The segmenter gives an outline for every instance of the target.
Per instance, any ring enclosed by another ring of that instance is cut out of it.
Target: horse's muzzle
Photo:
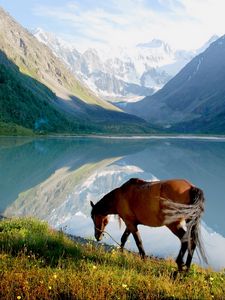
[[[98,242],[102,240],[102,236],[99,236],[95,235],[95,237]]]
[[[98,242],[102,240],[102,232],[100,230],[96,230],[95,235],[95,237]]]
[[[103,233],[102,230],[101,230],[97,228],[95,228],[95,237],[98,242],[102,240]]]

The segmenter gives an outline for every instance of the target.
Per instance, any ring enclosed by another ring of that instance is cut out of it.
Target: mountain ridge
[[[225,89],[224,85],[225,73],[225,64],[224,60],[225,54],[225,35],[214,42],[203,52],[198,55],[193,59],[173,78],[159,91],[151,97],[147,97],[138,103],[130,104],[126,107],[126,111],[137,115],[153,123],[164,127],[168,129],[180,132],[186,132],[225,133],[225,123],[224,119],[225,113]]]
[[[1,22],[0,20],[1,29],[0,33],[1,39],[1,50],[7,54],[8,58],[15,62],[19,67],[22,72],[26,73],[32,77],[40,78],[44,84],[54,91],[56,95],[68,97],[68,92],[71,93],[70,89],[76,88],[81,92],[84,87],[70,72],[51,52],[47,46],[43,47],[33,37],[28,30],[25,29],[14,20],[10,15],[0,8]],[[107,108],[115,109],[112,105],[108,105],[104,100],[100,99],[90,90],[85,87],[88,91],[89,95],[86,94],[79,95],[81,100],[85,102],[91,101],[96,104],[104,106]],[[61,90],[57,87],[59,82]],[[13,32],[6,28],[12,28]],[[39,56],[39,51],[43,55]],[[41,64],[42,69],[39,69]],[[87,101],[88,95],[89,99]]]
[[[151,95],[162,87],[175,75],[196,55],[207,48],[211,42],[219,37],[215,36],[212,37],[199,49],[191,51],[172,49],[169,44],[159,39],[154,39],[145,43],[139,43],[134,47],[129,49],[124,47],[116,48],[88,48],[84,51],[79,51],[76,46],[69,44],[53,34],[45,31],[40,27],[31,31],[34,36],[41,42],[47,45],[59,57],[66,63],[73,73],[79,77],[81,81],[85,83],[101,97],[112,103],[121,102],[134,102],[138,101],[144,97]]]
[[[57,58],[47,46],[42,44],[12,18],[0,7],[0,52],[5,55],[1,55],[1,67],[3,71],[2,75],[5,81],[4,86],[5,95],[3,95],[1,101],[3,106],[7,103],[12,105],[11,110],[15,110],[22,107],[22,97],[16,97],[12,90],[14,80],[26,90],[25,94],[31,93],[32,96],[26,96],[26,112],[29,105],[29,97],[35,102],[37,108],[42,98],[47,101],[42,102],[49,107],[48,113],[61,115],[63,122],[68,123],[66,128],[61,129],[63,132],[74,129],[76,131],[87,132],[131,132],[129,131],[140,132],[151,131],[149,124],[145,121],[135,116],[132,116],[123,112],[118,108],[97,96],[85,85],[75,78],[75,77],[63,62]],[[23,112],[19,111],[15,114],[11,114],[11,118],[19,125],[26,125],[20,118]],[[10,122],[9,113],[6,117],[6,111],[1,111],[0,120]],[[37,113],[39,119],[44,112],[40,106]],[[9,74],[12,78],[8,78],[4,68],[9,68]],[[49,114],[45,119],[49,122],[51,118]],[[35,129],[35,120],[33,119],[32,129]],[[57,126],[55,118],[53,127]],[[13,117],[19,115],[17,119]],[[30,111],[31,116],[33,111]],[[20,94],[21,91],[17,90]]]
[[[179,69],[190,59],[190,55],[194,55],[193,53],[188,56],[187,53],[183,56],[184,51],[177,56],[177,51],[172,50],[168,44],[160,40],[154,39],[150,42],[137,45],[134,49],[117,48],[113,49],[95,49],[91,48],[87,49],[83,52],[79,52],[74,46],[68,44],[64,41],[53,34],[46,32],[43,29],[39,28],[31,31],[37,39],[50,47],[55,54],[63,59],[74,73],[84,82],[89,86],[99,95],[105,99],[113,102],[122,101],[136,101],[145,96],[150,95],[163,86],[174,74]],[[163,65],[174,65],[171,75],[167,72]],[[180,62],[175,66],[174,63]]]

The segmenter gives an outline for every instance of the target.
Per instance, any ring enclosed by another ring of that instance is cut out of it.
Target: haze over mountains
[[[161,88],[187,64],[199,51],[203,51],[208,47],[210,43],[216,40],[219,36],[213,36],[202,48],[195,51],[176,50],[171,48],[168,44],[163,41],[158,39],[154,39],[150,42],[138,44],[133,48],[105,48],[99,49],[89,48],[82,52],[78,51],[77,47],[71,45],[54,35],[45,31],[40,28],[32,30],[33,35],[41,42],[48,46],[52,51],[68,65],[72,72],[76,75],[93,90],[105,99],[114,102],[122,101],[129,102],[137,101],[145,96],[149,96]]]
[[[149,125],[143,120],[135,116],[128,115],[106,101],[100,98],[85,85],[78,80],[61,60],[54,55],[50,49],[41,43],[35,38],[25,29],[14,20],[4,10],[0,8],[0,75],[1,81],[0,100],[0,121],[4,123],[14,123],[33,130],[42,129],[50,131],[67,132],[140,132],[151,131]]]

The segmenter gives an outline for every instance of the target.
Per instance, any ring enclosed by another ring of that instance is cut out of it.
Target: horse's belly
[[[135,214],[138,223],[141,224],[154,227],[162,226],[163,222],[163,216],[161,211],[160,200],[160,185],[156,183],[152,185],[151,184],[151,188],[141,190],[137,190],[133,195],[132,199],[130,199],[129,203],[132,208],[132,210]]]
[[[150,215],[150,217],[146,218],[140,218],[139,220],[139,224],[140,224],[152,227],[158,227],[163,226],[163,221],[160,217],[156,216]]]
[[[154,205],[148,205],[146,206],[142,209],[137,209],[136,212],[136,216],[139,223],[145,225],[153,227],[158,227],[163,225],[163,220],[164,222],[163,216],[160,210],[159,203],[155,202]]]

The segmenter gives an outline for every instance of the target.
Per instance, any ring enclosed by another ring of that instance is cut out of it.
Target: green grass
[[[33,130],[26,128],[22,126],[20,126],[14,123],[10,123],[0,122],[0,136],[33,136],[36,134],[33,131]]]
[[[129,253],[122,254],[116,249],[105,251],[103,247],[98,247],[92,242],[81,244],[72,241],[61,232],[57,232],[49,228],[47,224],[34,219],[15,219],[0,221],[0,299],[128,299],[225,299],[225,273],[204,270],[194,264],[188,274],[179,274],[174,278],[176,266],[173,260],[148,259],[144,262],[136,255]]]

